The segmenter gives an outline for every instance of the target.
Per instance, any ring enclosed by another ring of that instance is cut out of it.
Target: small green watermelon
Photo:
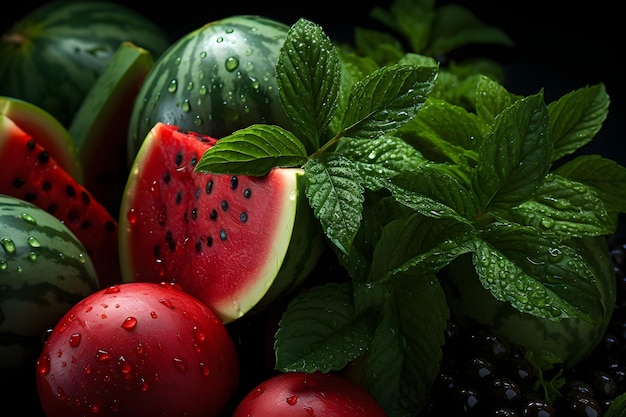
[[[45,109],[67,127],[78,107],[117,49],[121,42],[128,41],[146,49],[155,57],[160,55],[170,44],[169,36],[154,23],[135,11],[121,4],[102,0],[79,1],[75,0],[56,0],[43,4],[18,20],[1,35],[0,43],[0,94],[22,99]]]
[[[63,222],[78,238],[83,244],[95,267],[101,286],[107,286],[120,282],[118,243],[118,224],[102,204],[97,201],[85,187],[80,184],[51,157],[49,152],[8,117],[0,114],[0,164],[3,174],[0,178],[0,193],[16,197],[34,204],[50,213]]]
[[[182,129],[220,138],[255,123],[275,124],[290,129],[291,123],[280,105],[275,69],[281,49],[290,27],[272,19],[254,15],[237,15],[211,22],[185,35],[173,43],[156,61],[154,67],[146,79],[137,97],[130,123],[128,145],[129,163],[131,163],[141,144],[153,126],[158,122],[175,125]]]
[[[42,347],[42,338],[47,330],[55,326],[57,321],[77,302],[98,289],[97,275],[91,260],[82,244],[69,228],[52,215],[31,203],[11,196],[0,194],[0,369],[21,368],[34,363]]]
[[[314,267],[325,246],[319,223],[314,218],[303,188],[303,170],[298,168],[276,168],[263,177],[224,174],[206,174],[193,171],[202,154],[217,141],[209,136],[180,130],[175,126],[157,123],[143,143],[131,171],[123,198],[120,213],[120,258],[123,281],[175,282],[211,307],[225,323],[236,320],[251,310],[260,311],[270,303],[300,286]]]

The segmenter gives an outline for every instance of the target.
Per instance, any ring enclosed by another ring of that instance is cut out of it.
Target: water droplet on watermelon
[[[286,399],[287,404],[291,405],[295,405],[297,403],[298,399],[298,397],[294,395],[295,396],[291,396]]]
[[[200,362],[200,369],[203,376],[206,377],[210,375],[210,370],[208,366],[202,362]]]
[[[79,333],[74,333],[72,334],[71,334],[68,340],[68,342],[71,347],[78,347],[81,341],[81,334]]]
[[[217,43],[222,43],[224,39],[222,38],[224,37],[218,37],[216,40]]]
[[[105,288],[104,294],[114,294],[122,292],[118,285],[113,285],[115,286],[111,286],[106,289]]]
[[[35,218],[31,215],[27,213],[22,213],[21,216],[22,219],[28,223],[35,225],[37,224],[37,222]]]
[[[31,261],[35,261],[37,259],[37,255],[36,252],[32,251],[30,251],[28,255],[29,260]]]
[[[171,93],[173,93],[177,91],[177,79],[176,81],[175,79],[171,81],[169,86],[168,87],[168,91]]]
[[[180,373],[184,374],[187,372],[188,366],[185,360],[180,358],[173,358],[173,362],[174,366]]]
[[[123,356],[119,359],[120,370],[126,379],[130,378],[131,376],[132,367],[130,363],[129,364]]]
[[[234,57],[230,57],[226,59],[225,66],[227,71],[231,72],[237,69],[239,65],[239,62],[238,58]]]
[[[104,362],[112,359],[112,356],[106,351],[102,350],[98,350],[98,351],[96,354],[96,360],[99,362]]]
[[[41,245],[39,241],[35,238],[33,237],[29,237],[27,240],[27,242],[30,247],[37,248],[41,247]]]
[[[38,374],[46,376],[50,371],[50,360],[48,355],[44,355],[38,359],[36,365],[36,369],[38,373]]]
[[[192,332],[194,336],[195,339],[200,342],[204,342],[206,335],[195,326],[194,326],[192,330]]]
[[[135,328],[137,324],[137,319],[134,317],[130,316],[126,318],[122,324],[121,327],[126,330],[131,330]]]
[[[4,271],[5,270],[8,268],[8,264],[5,259],[0,259],[0,270]]]
[[[7,253],[11,254],[15,253],[16,249],[15,244],[13,240],[9,238],[4,238],[0,239],[0,244]]]
[[[196,115],[193,122],[195,126],[201,126],[202,124],[202,118],[198,115]]]

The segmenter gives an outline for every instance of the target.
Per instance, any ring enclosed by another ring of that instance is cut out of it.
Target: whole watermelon
[[[120,4],[104,1],[55,0],[40,6],[18,20],[1,35],[0,43],[0,95],[15,97],[39,106],[51,114],[67,127],[81,102],[122,42],[129,41],[149,51],[156,58],[171,44],[168,35],[151,21],[133,10]]]
[[[188,33],[175,42],[156,61],[137,96],[129,127],[128,152],[130,165],[144,139],[157,122],[174,125],[182,129],[219,138],[255,123],[275,124],[286,128],[290,128],[290,122],[279,102],[275,70],[279,54],[289,29],[287,25],[269,18],[253,15],[235,15],[208,23]]]

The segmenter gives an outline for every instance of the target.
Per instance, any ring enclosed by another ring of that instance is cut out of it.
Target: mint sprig
[[[282,104],[294,127],[290,130],[268,125],[252,125],[223,138],[203,155],[196,167],[197,172],[262,175],[277,167],[301,167],[304,171],[306,197],[348,279],[344,282],[315,286],[293,298],[283,316],[275,343],[277,370],[357,370],[365,384],[391,417],[415,415],[424,405],[438,369],[444,330],[450,313],[439,273],[463,255],[468,255],[478,279],[493,297],[531,315],[550,320],[576,318],[600,323],[612,308],[601,301],[607,287],[605,270],[582,248],[595,244],[589,239],[614,232],[619,214],[626,211],[626,168],[599,156],[577,156],[561,164],[561,158],[575,153],[595,136],[605,121],[609,100],[603,85],[582,88],[546,105],[542,91],[524,98],[506,90],[491,70],[477,75],[462,65],[442,67],[432,58],[420,54],[430,45],[446,52],[459,43],[411,38],[412,46],[423,50],[404,52],[397,43],[387,42],[385,51],[369,49],[379,60],[333,44],[320,27],[302,18],[291,27],[275,70]],[[414,1],[429,13],[399,13],[410,3],[400,0],[391,15],[377,14],[388,21],[402,20],[401,31],[419,36],[432,35],[434,28],[445,29],[445,22],[420,20],[454,16],[454,7],[435,14],[432,1]],[[477,31],[474,40],[489,32],[497,42],[508,43],[497,31]],[[548,368],[560,360],[546,355],[540,359]],[[462,14],[461,21],[478,23]]]

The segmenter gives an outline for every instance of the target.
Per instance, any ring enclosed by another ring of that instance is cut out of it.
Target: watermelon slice
[[[120,211],[120,257],[123,281],[175,282],[211,307],[225,323],[232,322],[252,310],[257,311],[301,285],[315,265],[325,245],[319,224],[314,218],[303,189],[303,170],[295,168],[276,168],[263,177],[199,173],[194,171],[195,164],[216,139],[195,133],[183,131],[174,126],[158,122],[152,129],[143,143],[131,169]]]
[[[70,229],[83,244],[96,269],[100,286],[108,286],[120,282],[118,243],[118,223],[102,205],[80,184],[65,170],[60,166],[47,150],[9,118],[0,114],[0,164],[3,174],[0,178],[0,193],[15,197],[32,203],[57,217]]]

